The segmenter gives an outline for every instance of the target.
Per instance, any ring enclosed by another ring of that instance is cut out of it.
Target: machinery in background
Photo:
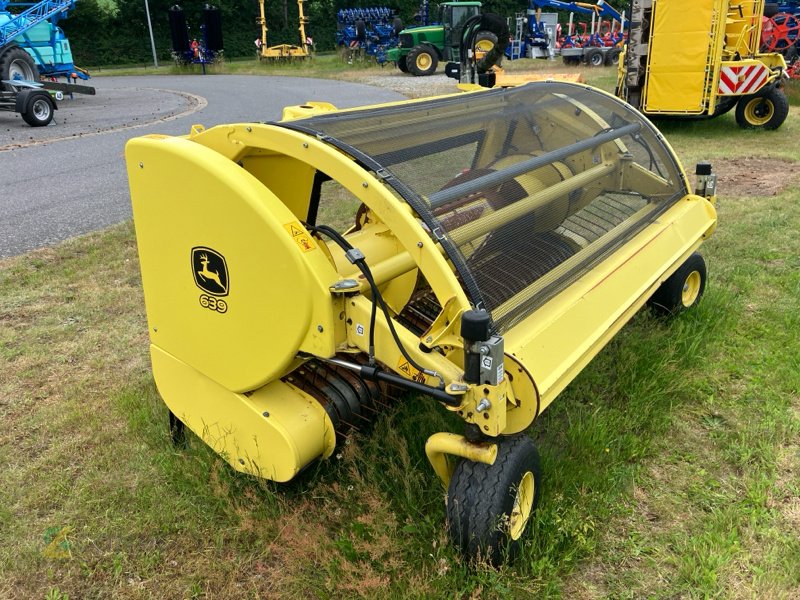
[[[1,82],[12,89],[0,90],[0,111],[19,113],[27,124],[34,127],[40,127],[48,125],[53,120],[54,112],[57,108],[56,101],[63,98],[62,92],[42,89],[42,84],[36,84],[29,82],[17,80],[6,80]]]
[[[387,52],[387,60],[393,61],[402,72],[418,76],[432,75],[436,70],[440,61],[460,61],[459,50],[462,41],[464,24],[472,17],[480,15],[481,2],[475,1],[445,2],[439,5],[439,14],[438,23],[407,28],[400,31],[398,45]],[[488,32],[481,32],[476,39],[476,46],[480,52],[488,52],[497,42],[496,36]]]
[[[267,41],[267,35],[268,29],[266,19],[264,0],[259,0],[260,17],[256,20],[261,29],[260,45],[258,47],[258,52],[259,60],[304,59],[311,56],[313,44],[310,37],[307,36],[305,28],[308,23],[308,19],[305,15],[303,4],[305,0],[297,0],[299,25],[299,44],[286,43],[273,46],[268,46]]]
[[[88,72],[75,66],[69,42],[58,24],[75,5],[76,0],[45,0],[38,2],[18,2],[14,0],[0,0],[0,111],[18,112],[27,124],[37,127],[49,125],[57,108],[56,101],[63,99],[63,93],[95,94],[94,87],[76,84],[78,79],[87,80],[89,76]],[[64,77],[68,82],[56,80]]]
[[[172,54],[176,64],[183,66],[194,64],[201,64],[204,74],[206,65],[212,64],[221,60],[223,53],[223,41],[221,21],[221,13],[217,7],[206,4],[202,12],[202,22],[200,26],[200,38],[190,36],[189,28],[184,10],[180,5],[173,5],[169,10],[169,20],[172,43]]]
[[[577,65],[581,63],[594,67],[617,64],[626,36],[625,32],[627,24],[625,16],[602,0],[598,0],[596,4],[581,2],[567,2],[556,0],[529,0],[529,6],[527,10],[527,30],[521,37],[518,33],[514,40],[521,39],[517,47],[511,45],[511,58],[526,56],[532,58],[552,58],[559,53],[566,65]],[[565,30],[558,20],[558,13],[543,12],[543,9],[553,9],[559,11],[569,11],[569,18]],[[575,13],[591,17],[589,23],[575,21]]]
[[[717,117],[735,108],[737,124],[745,128],[777,129],[785,120],[789,111],[788,101],[782,89],[788,66],[780,53],[764,53],[760,51],[764,2],[760,0],[675,0],[668,2],[657,2],[653,0],[633,0],[630,9],[630,39],[618,72],[617,95],[650,117]]]
[[[89,73],[74,64],[70,44],[58,24],[75,5],[76,0],[43,0],[39,2],[19,2],[15,0],[0,0],[0,80],[7,81],[17,80],[39,82],[41,77],[48,79],[48,86],[52,89],[64,92],[94,94],[94,88],[74,84],[78,79],[89,80]],[[0,89],[11,92],[12,84],[1,84]],[[65,78],[73,83],[55,82],[58,77]]]
[[[385,7],[371,7],[369,8],[351,8],[338,10],[337,18],[336,44],[342,54],[350,58],[355,53],[365,56],[374,57],[378,64],[384,64],[387,60],[386,52],[397,45],[399,33],[403,28],[402,20],[396,15],[392,9]]]

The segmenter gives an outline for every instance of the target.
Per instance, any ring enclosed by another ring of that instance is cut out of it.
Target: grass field
[[[800,166],[795,162],[800,131],[800,93],[791,87],[792,115],[778,132],[739,131],[730,115],[715,121],[665,124],[662,129],[687,167],[709,158],[724,175],[719,191],[719,231],[702,247],[709,266],[709,285],[701,305],[668,323],[642,311],[608,346],[530,429],[544,460],[543,497],[519,561],[500,570],[466,565],[446,541],[444,493],[423,454],[424,439],[437,430],[461,431],[459,424],[428,400],[409,397],[378,420],[373,429],[287,485],[279,486],[237,474],[195,438],[182,452],[172,447],[166,431],[167,413],[153,385],[133,225],[128,223],[0,262],[0,598],[511,598],[800,598],[800,235]],[[766,176],[763,194],[741,191],[758,176]],[[600,70],[593,80],[606,87],[614,78],[610,70]]]

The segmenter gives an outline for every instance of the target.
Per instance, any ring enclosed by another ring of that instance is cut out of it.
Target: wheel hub
[[[692,271],[687,277],[684,283],[682,294],[682,302],[685,307],[691,306],[697,299],[699,295],[701,284],[701,274],[697,271]]]
[[[757,98],[750,101],[746,106],[745,115],[748,121],[753,124],[758,126],[763,125],[769,121],[775,109],[769,100],[762,98]]]
[[[33,80],[33,75],[28,66],[21,61],[14,60],[9,67],[9,78],[12,80]]]
[[[49,107],[45,100],[37,100],[33,106],[33,111],[35,115],[38,119],[42,120],[46,119],[49,113]]]
[[[535,485],[533,473],[528,470],[523,476],[519,483],[509,521],[509,535],[514,540],[519,539],[524,531],[532,511],[535,494]]]

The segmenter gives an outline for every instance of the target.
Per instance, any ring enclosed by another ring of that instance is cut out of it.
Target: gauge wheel
[[[17,46],[13,46],[0,55],[0,80],[21,80],[39,82],[39,71],[32,57],[23,49]],[[0,89],[5,89],[9,91],[13,91],[12,86],[5,84],[1,84]]]
[[[406,65],[409,72],[416,76],[426,76],[431,75],[435,72],[438,65],[438,58],[435,51],[429,47],[420,45],[413,48],[406,57]]]
[[[541,471],[539,454],[531,439],[523,435],[500,438],[496,461],[491,465],[462,459],[455,468],[448,488],[447,503],[448,530],[451,540],[469,560],[485,560],[496,566],[513,560],[519,553],[522,537],[538,504],[541,487]]]
[[[55,108],[55,104],[48,93],[40,90],[33,90],[28,93],[24,103],[22,115],[23,120],[29,125],[33,127],[42,127],[47,125],[52,121]]]
[[[784,92],[775,85],[754,95],[743,96],[736,105],[736,120],[739,126],[747,129],[762,128],[766,130],[775,130],[785,121],[789,112],[789,104]]]
[[[707,277],[707,269],[704,259],[699,253],[695,252],[671,275],[665,280],[648,301],[648,303],[654,311],[662,315],[669,316],[675,315],[694,306],[700,301],[705,289]]]
[[[397,66],[401,72],[406,73],[410,72],[409,71],[407,64],[407,56],[400,56],[397,61]]]
[[[583,59],[586,64],[592,67],[599,67],[603,66],[605,61],[603,51],[598,48],[594,48],[589,50],[584,54]]]

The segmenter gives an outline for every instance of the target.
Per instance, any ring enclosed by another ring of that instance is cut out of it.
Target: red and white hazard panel
[[[718,95],[737,95],[753,93],[759,89],[765,82],[768,78],[770,73],[768,68],[762,64],[756,64],[739,67],[729,66],[721,67]]]

